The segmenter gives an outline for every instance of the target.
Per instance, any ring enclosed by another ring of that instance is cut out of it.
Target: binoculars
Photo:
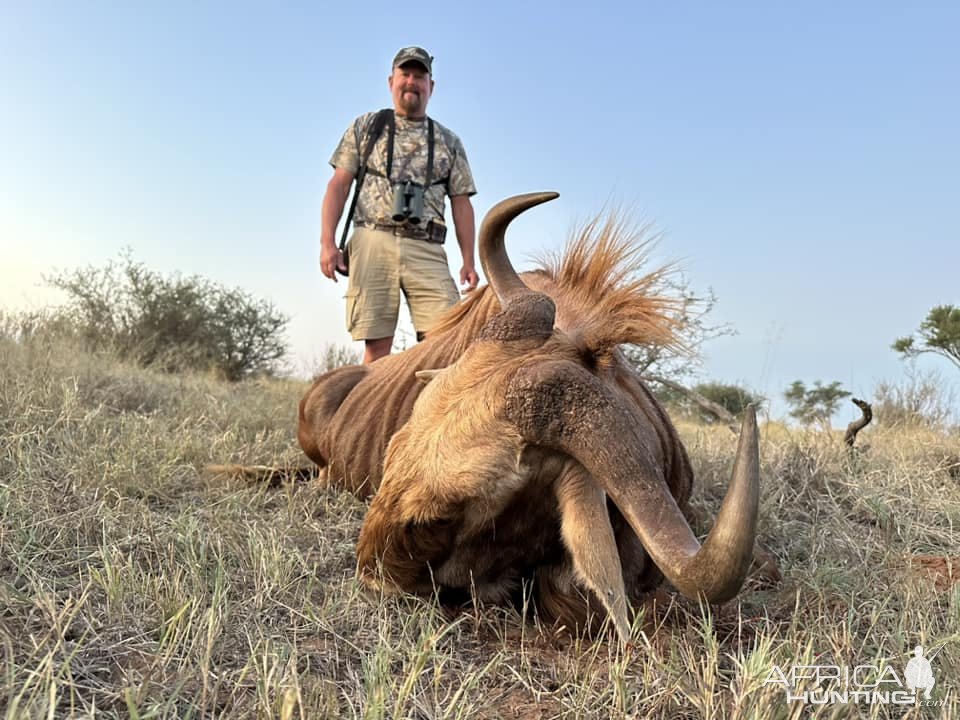
[[[405,181],[394,184],[394,197],[392,218],[394,222],[407,222],[413,225],[419,225],[422,221],[424,206],[424,187],[412,181]]]

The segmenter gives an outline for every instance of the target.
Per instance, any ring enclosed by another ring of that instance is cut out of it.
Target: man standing
[[[474,256],[475,222],[470,196],[477,193],[463,146],[456,134],[426,116],[426,108],[433,91],[432,57],[421,47],[405,47],[396,54],[388,81],[394,112],[370,113],[358,117],[348,128],[330,161],[334,169],[322,205],[321,268],[324,275],[337,282],[336,271],[346,272],[346,261],[336,244],[335,233],[354,179],[358,176],[364,156],[369,153],[353,217],[354,230],[349,241],[349,282],[346,296],[347,328],[353,339],[365,341],[365,365],[390,353],[398,317],[400,292],[405,295],[419,340],[442,313],[458,301],[457,286],[451,278],[443,246],[445,198],[449,194],[456,235],[463,259],[459,282],[472,291],[478,282]]]

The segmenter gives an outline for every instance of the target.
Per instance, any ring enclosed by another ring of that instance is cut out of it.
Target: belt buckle
[[[417,231],[416,227],[408,225],[406,223],[393,226],[393,232],[395,236],[408,238],[409,239],[419,239],[416,235]]]

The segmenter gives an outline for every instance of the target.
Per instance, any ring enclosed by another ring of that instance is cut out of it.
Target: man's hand
[[[335,282],[338,282],[335,270],[339,268],[342,273],[346,272],[347,268],[343,260],[343,254],[336,245],[330,245],[324,244],[322,249],[320,261],[322,273]]]
[[[476,289],[479,278],[477,272],[473,266],[464,265],[460,271],[460,282],[462,286],[465,286],[462,292],[464,294],[468,293]]]
[[[466,288],[461,292],[465,294],[471,292],[478,286],[478,275],[475,268],[474,241],[474,212],[468,195],[451,196],[451,206],[454,224],[463,262],[463,266],[460,271],[460,283]]]
[[[324,275],[337,282],[336,269],[346,272],[346,266],[342,254],[337,247],[335,239],[335,231],[343,210],[354,176],[350,171],[340,167],[334,169],[334,174],[328,184],[326,193],[323,200],[321,230],[321,255],[320,259],[321,269]]]

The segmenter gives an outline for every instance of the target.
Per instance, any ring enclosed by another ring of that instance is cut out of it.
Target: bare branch
[[[852,402],[862,411],[862,417],[855,421],[850,423],[845,431],[844,441],[848,446],[852,448],[858,433],[871,422],[873,416],[871,404],[856,398],[852,398]]]

